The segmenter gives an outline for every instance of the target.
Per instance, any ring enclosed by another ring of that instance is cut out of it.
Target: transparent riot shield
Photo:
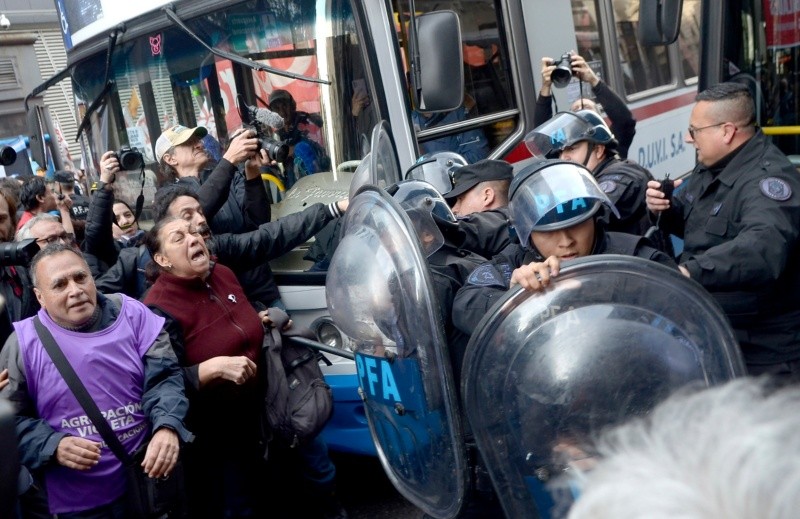
[[[676,390],[689,384],[711,386],[745,374],[744,365],[732,332],[721,309],[702,287],[679,273],[654,262],[626,256],[604,255],[579,259],[562,270],[554,284],[542,294],[511,290],[478,325],[469,343],[464,361],[464,407],[475,438],[507,517],[520,518],[563,517],[573,501],[572,469],[592,466],[592,439],[608,427],[645,414]]]
[[[358,378],[369,424],[383,467],[395,487],[410,501],[430,515],[439,518],[454,518],[463,505],[468,475],[464,441],[447,345],[434,298],[429,271],[416,234],[406,214],[386,192],[373,186],[364,186],[351,201],[342,226],[342,238],[328,270],[326,289],[330,314],[338,327],[354,342]]]
[[[373,128],[371,142],[370,167],[370,183],[375,186],[386,189],[389,186],[398,182],[401,180],[401,172],[393,140],[389,126],[386,121],[382,121]]]

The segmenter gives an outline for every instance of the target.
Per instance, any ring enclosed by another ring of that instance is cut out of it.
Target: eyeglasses
[[[46,237],[37,239],[36,242],[44,246],[54,243],[59,242],[66,244],[71,244],[73,239],[71,234],[66,232],[62,232],[61,234],[53,235]]]
[[[727,123],[728,122],[722,122],[718,123],[709,125],[703,127],[695,128],[690,125],[688,128],[688,132],[692,139],[694,139],[697,132],[706,129],[723,125]]]

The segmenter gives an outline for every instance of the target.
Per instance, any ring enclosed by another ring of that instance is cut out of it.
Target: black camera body
[[[571,61],[572,57],[572,53],[566,51],[558,60],[554,60],[552,64],[556,66],[551,75],[551,80],[554,86],[558,88],[564,88],[572,80],[572,66]]]
[[[15,149],[10,146],[0,146],[0,166],[9,166],[15,163],[17,157],[17,153]]]
[[[41,249],[34,238],[30,238],[19,242],[6,242],[0,243],[0,267],[5,266],[28,266],[35,255]]]
[[[124,146],[114,153],[118,160],[121,170],[130,171],[142,169],[144,166],[144,158],[142,154],[138,149],[127,146]]]
[[[245,104],[241,96],[239,99],[239,111],[243,124],[255,131],[258,142],[259,149],[265,149],[272,159],[282,163],[288,158],[289,152],[289,145],[282,141],[276,141],[270,138],[266,128],[267,126],[257,118],[256,107]]]

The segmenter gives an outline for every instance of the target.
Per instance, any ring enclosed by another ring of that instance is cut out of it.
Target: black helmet
[[[560,112],[548,121],[537,127],[527,134],[525,138],[525,143],[531,153],[536,157],[549,158],[567,147],[583,141],[615,147],[617,142],[613,134],[600,116],[591,110],[581,110],[577,112]]]
[[[549,232],[574,226],[595,215],[602,204],[607,205],[614,214],[619,215],[613,204],[603,192],[589,170],[582,166],[573,162],[557,160],[542,160],[525,167],[514,177],[509,190],[509,206],[512,224],[522,245],[527,249],[531,248],[529,237],[532,231]]]
[[[453,224],[457,222],[456,217],[440,193],[429,183],[419,180],[406,180],[389,187],[387,191],[404,210],[411,220],[417,233],[424,252],[428,256],[439,250],[444,243],[444,237],[436,221]]]
[[[411,179],[422,180],[431,184],[440,194],[445,195],[452,189],[454,184],[453,177],[455,170],[468,164],[467,160],[459,154],[451,151],[440,151],[422,155],[412,167],[406,172],[405,179],[407,180]]]

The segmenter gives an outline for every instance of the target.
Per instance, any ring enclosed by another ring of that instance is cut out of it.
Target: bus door
[[[796,99],[800,91],[800,30],[795,22],[800,14],[800,6],[795,2],[771,2],[767,0],[733,0],[729,2],[718,3],[711,1],[705,1],[703,15],[708,17],[709,23],[705,24],[702,87],[709,86],[722,81],[733,81],[745,84],[750,88],[756,102],[756,122],[773,141],[796,165],[800,165],[800,107]]]

